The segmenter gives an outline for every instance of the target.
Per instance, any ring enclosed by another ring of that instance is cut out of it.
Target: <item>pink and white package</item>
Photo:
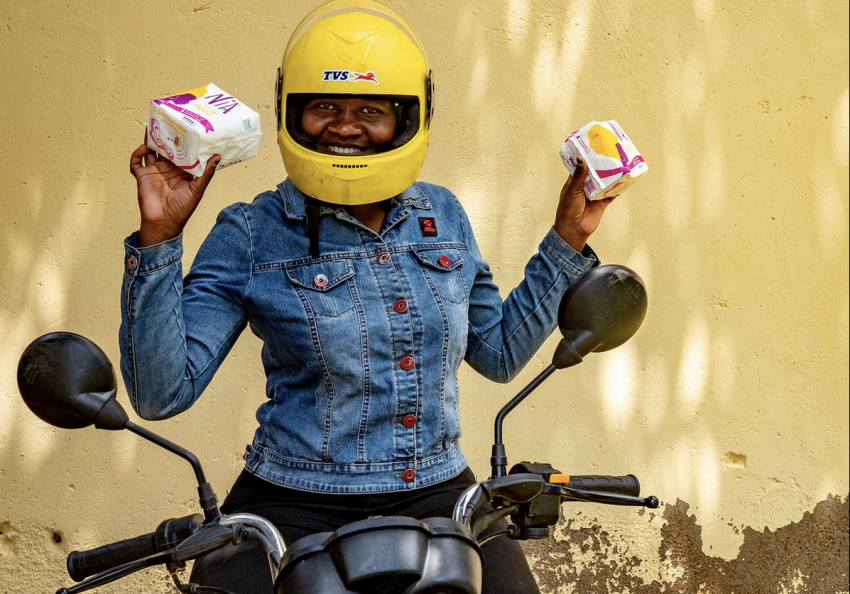
[[[222,157],[216,168],[220,169],[249,159],[256,156],[261,137],[259,114],[211,83],[181,93],[153,100],[150,106],[148,126],[147,145],[152,150],[167,158],[180,168],[195,176],[202,175],[209,158],[218,153]]]
[[[632,142],[615,120],[601,122],[593,121],[571,134],[561,147],[559,152],[571,175],[575,172],[578,157],[584,158],[589,170],[584,187],[585,192],[589,199],[594,200],[617,196],[621,194],[639,178],[648,172],[648,166]]]

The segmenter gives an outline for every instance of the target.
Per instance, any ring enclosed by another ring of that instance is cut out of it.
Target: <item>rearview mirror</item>
[[[635,272],[621,265],[604,265],[593,269],[580,277],[570,286],[562,298],[558,313],[558,324],[563,337],[559,343],[550,365],[545,369],[499,411],[495,423],[495,439],[491,458],[492,478],[507,475],[507,459],[502,438],[502,428],[505,417],[536,388],[555,371],[581,363],[587,354],[616,348],[631,338],[643,322],[647,309],[647,294],[643,282]]]
[[[34,414],[46,422],[60,428],[75,429],[93,425],[98,429],[117,430],[126,429],[185,459],[191,464],[197,478],[200,503],[208,522],[220,517],[215,494],[206,479],[201,465],[196,456],[187,450],[131,422],[123,408],[116,399],[116,380],[112,365],[101,349],[87,338],[69,332],[56,332],[39,337],[26,348],[19,362],[17,374],[18,386],[25,403]]]
[[[616,348],[633,336],[644,320],[647,309],[647,294],[643,282],[634,271],[619,265],[603,265],[589,271],[570,286],[562,299],[558,314],[558,324],[564,338],[581,357],[593,352],[600,352]]]
[[[26,348],[20,359],[17,372],[18,387],[25,403],[34,414],[44,421],[56,427],[71,429],[87,427],[93,424],[100,429],[123,429],[128,417],[116,399],[116,380],[112,365],[102,350],[89,340],[76,334],[65,332],[56,332],[39,337]]]

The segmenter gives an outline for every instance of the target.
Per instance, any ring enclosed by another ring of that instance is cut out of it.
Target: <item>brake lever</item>
[[[592,502],[624,506],[642,506],[652,509],[657,508],[659,503],[657,498],[653,496],[643,498],[638,496],[602,491],[595,491],[564,486],[558,483],[545,482],[541,495],[528,502],[517,506],[517,511],[511,514],[511,519],[516,529],[508,536],[513,539],[522,540],[548,538],[550,534],[550,527],[556,524],[560,516],[560,506],[565,500]]]
[[[556,485],[551,485],[556,487],[561,498],[566,500],[592,502],[614,505],[629,506],[639,506],[646,507],[650,509],[656,509],[660,503],[656,496],[650,496],[646,498],[602,491],[592,491]]]
[[[168,551],[170,563],[180,564],[216,550],[233,541],[237,543],[241,541],[242,533],[242,528],[238,525],[227,526],[218,524],[213,524],[202,528],[179,544]]]

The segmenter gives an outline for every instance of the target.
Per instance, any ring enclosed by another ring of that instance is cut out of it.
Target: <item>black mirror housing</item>
[[[634,271],[622,265],[603,265],[589,271],[570,286],[562,299],[558,314],[558,325],[563,336],[578,356],[583,357],[592,352],[600,352],[616,348],[631,338],[641,325],[645,317],[647,309],[647,293],[644,283]]]
[[[81,428],[94,424],[100,429],[122,429],[129,418],[115,398],[117,390],[115,373],[109,360],[100,348],[88,339],[76,334],[65,332],[57,332],[40,336],[26,348],[20,359],[17,372],[18,387],[25,403],[36,416],[53,426],[70,429]]]

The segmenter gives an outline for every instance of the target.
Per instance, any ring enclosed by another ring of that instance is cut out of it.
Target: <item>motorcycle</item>
[[[258,541],[267,554],[275,594],[481,594],[482,555],[480,546],[491,538],[505,537],[520,540],[549,538],[558,519],[561,502],[572,501],[657,508],[657,497],[640,497],[640,484],[636,476],[565,475],[547,463],[520,462],[509,468],[502,432],[505,417],[555,371],[579,364],[589,353],[610,350],[626,342],[639,329],[647,310],[646,288],[639,276],[625,266],[605,265],[586,273],[567,290],[559,306],[558,322],[562,338],[549,365],[498,412],[495,422],[490,477],[469,487],[457,500],[451,518],[374,517],[348,524],[335,531],[313,534],[287,545],[274,525],[256,514],[221,514],[216,497],[195,454],[132,422],[118,401],[115,373],[105,353],[85,337],[65,332],[48,333],[32,342],[22,354],[17,371],[18,387],[27,406],[41,419],[56,427],[72,429],[94,426],[102,430],[127,430],[187,460],[195,473],[201,513],[165,520],[153,532],[85,551],[72,551],[67,558],[68,574],[78,584],[57,590],[57,594],[75,594],[93,589],[149,567],[163,565],[170,573],[178,592],[226,592],[220,589],[182,582],[176,572],[189,561],[246,538]],[[485,531],[502,518],[508,519],[508,529],[484,536]]]

